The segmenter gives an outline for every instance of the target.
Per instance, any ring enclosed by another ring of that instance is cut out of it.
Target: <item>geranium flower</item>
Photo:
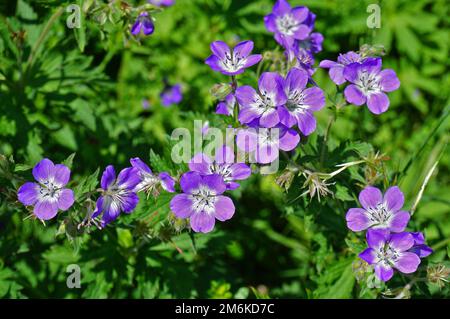
[[[278,43],[283,44],[283,36],[291,45],[296,40],[303,40],[307,39],[311,31],[311,27],[307,24],[315,23],[311,19],[308,8],[304,7],[298,7],[292,8],[286,0],[277,0],[272,9],[272,13],[264,17],[264,20],[266,28],[269,32],[275,33],[275,38]]]
[[[18,190],[18,200],[26,206],[34,206],[33,212],[36,217],[42,220],[49,220],[56,216],[58,210],[64,211],[70,208],[74,202],[74,192],[70,189],[64,188],[70,180],[70,172],[69,168],[62,164],[54,164],[51,160],[44,158],[33,168],[32,172],[33,176],[38,183],[28,182],[22,185]]]
[[[267,164],[276,160],[279,156],[279,150],[290,151],[294,149],[298,144],[300,140],[300,136],[295,130],[287,128],[286,126],[280,124],[273,128],[269,129],[265,128],[257,128],[251,127],[247,129],[241,129],[237,132],[236,143],[239,149],[248,153],[252,152],[254,154],[256,162],[263,164]]]
[[[254,45],[252,41],[244,41],[237,44],[232,51],[224,41],[216,41],[211,43],[210,47],[213,54],[204,61],[208,65],[214,70],[226,75],[235,75],[243,73],[246,69],[258,63],[263,57],[259,54],[250,55]]]
[[[137,18],[131,29],[131,33],[134,35],[138,35],[142,33],[147,36],[147,35],[151,35],[154,31],[154,24],[152,19],[147,12],[142,12]]]
[[[242,106],[238,118],[242,124],[247,124],[257,119],[259,120],[259,125],[265,127],[273,127],[279,123],[279,118],[277,110],[277,107],[285,104],[287,100],[286,94],[283,89],[283,78],[278,74],[274,72],[264,72],[259,79],[258,84],[258,92],[250,86],[246,85],[237,88],[235,95],[238,102]]]
[[[113,165],[108,165],[102,175],[101,181],[102,195],[97,199],[96,208],[93,213],[92,218],[95,218],[103,213],[102,218],[102,226],[104,226],[117,218],[121,212],[130,213],[134,210],[138,203],[139,199],[135,191],[136,186],[141,182],[139,171],[135,168],[130,167],[122,170],[117,177]]]
[[[399,88],[400,82],[397,77],[395,71],[389,69],[381,70],[382,62],[381,58],[368,58],[362,63],[353,63],[348,65],[344,70],[344,76],[346,80],[352,83],[345,88],[344,93],[345,97],[348,102],[358,106],[366,104],[371,112],[375,114],[380,114],[386,111],[389,106],[389,101],[388,96],[383,92],[390,92]]]
[[[222,177],[228,190],[233,190],[239,187],[239,184],[234,180],[243,180],[248,178],[251,174],[251,170],[249,166],[244,163],[235,163],[235,158],[233,150],[229,147],[224,145],[217,150],[214,160],[205,154],[201,153],[194,156],[189,163],[189,169],[203,175],[218,174]]]
[[[203,176],[197,172],[188,172],[183,174],[180,180],[180,185],[183,193],[175,196],[170,203],[170,207],[177,218],[190,218],[190,224],[192,229],[196,232],[208,233],[213,230],[215,224],[215,220],[223,221],[228,220],[234,215],[235,209],[233,202],[229,197],[222,195],[226,189],[222,176],[215,174]]]
[[[331,79],[335,84],[340,85],[346,82],[344,75],[344,70],[346,66],[352,63],[360,63],[365,60],[359,54],[352,51],[350,51],[344,54],[339,54],[336,62],[329,60],[324,60],[320,62],[319,67],[324,68],[329,68],[329,75]]]
[[[182,100],[183,98],[181,86],[180,84],[175,84],[177,85],[165,87],[165,89],[160,95],[162,103],[163,106],[168,107],[175,104],[179,104]]]
[[[397,186],[391,187],[385,193],[384,197],[379,189],[368,185],[359,195],[359,201],[363,208],[353,208],[349,209],[346,215],[347,227],[353,231],[361,231],[370,228],[387,229],[393,232],[402,232],[405,228],[409,221],[410,217],[409,213],[401,210],[404,203],[404,197],[402,192]]]
[[[284,106],[279,107],[278,110],[280,122],[289,128],[297,124],[302,134],[307,135],[311,134],[316,128],[316,121],[312,112],[322,109],[325,104],[325,97],[323,91],[317,87],[306,88],[309,77],[305,71],[297,68],[292,68],[287,75],[283,85],[285,93],[288,98]]]
[[[138,170],[141,181],[136,186],[134,190],[136,192],[143,191],[147,193],[151,193],[158,196],[159,192],[158,187],[160,186],[168,192],[175,192],[175,180],[166,172],[162,172],[157,175],[154,174],[148,165],[143,162],[140,158],[137,157],[130,159],[131,166]]]
[[[394,272],[394,268],[403,273],[409,274],[416,271],[421,261],[415,253],[407,251],[414,246],[414,240],[411,234],[406,232],[393,234],[390,234],[388,230],[378,229],[369,229],[367,232],[366,237],[369,248],[360,253],[359,257],[364,260],[369,264],[374,266],[376,276],[381,280],[386,282],[392,278]]]

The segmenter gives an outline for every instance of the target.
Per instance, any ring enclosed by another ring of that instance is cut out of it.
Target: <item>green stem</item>
[[[323,143],[321,147],[320,162],[320,167],[323,168],[324,161],[325,159],[325,155],[326,145],[328,141],[331,128],[333,124],[336,120],[337,116],[335,111],[334,110],[332,115],[330,115],[326,129]]]

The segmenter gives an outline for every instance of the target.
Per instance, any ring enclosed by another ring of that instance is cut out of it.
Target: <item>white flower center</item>
[[[290,14],[285,14],[284,16],[276,18],[276,25],[279,32],[285,35],[290,36],[294,35],[295,31],[298,29],[299,25],[297,21],[292,14],[288,13]]]
[[[141,173],[141,182],[137,185],[135,189],[136,191],[140,191],[144,190],[145,192],[149,192],[155,189],[155,187],[159,184],[161,180],[156,176],[152,174],[148,173]]]
[[[215,162],[211,164],[210,163],[209,169],[212,174],[218,174],[222,176],[225,182],[229,182],[232,181],[232,174],[231,165],[225,164],[220,164]]]
[[[288,96],[288,100],[286,104],[286,107],[290,113],[303,114],[311,107],[309,105],[305,104],[304,103],[305,96],[303,91],[293,90],[295,91],[290,91]]]
[[[268,129],[260,128],[258,132],[258,144],[259,146],[268,145],[276,145],[278,148],[279,140],[279,129],[277,128]]]
[[[264,113],[269,111],[275,109],[275,94],[276,93],[272,92],[261,91],[259,95],[258,93],[254,98],[254,103],[250,106],[260,115],[264,114]]]
[[[376,74],[372,73],[368,73],[367,71],[360,71],[358,74],[358,78],[356,82],[355,83],[360,89],[364,94],[366,96],[368,96],[372,94],[381,92],[381,88],[380,83],[381,78]]]
[[[44,201],[56,202],[59,198],[61,193],[61,189],[60,185],[49,180],[42,182],[40,186],[39,187],[39,200]]]
[[[192,201],[192,209],[197,213],[204,212],[210,215],[215,212],[215,207],[214,205],[217,199],[215,191],[211,189],[206,186],[202,185],[197,190],[193,191],[190,197]]]
[[[380,263],[386,267],[392,267],[399,258],[400,257],[400,253],[391,246],[390,243],[387,243],[375,250],[376,256],[375,264],[376,263]]]

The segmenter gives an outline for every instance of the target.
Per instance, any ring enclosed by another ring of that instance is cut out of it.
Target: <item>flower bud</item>
[[[231,93],[232,89],[230,84],[228,83],[217,83],[219,84],[216,84],[210,89],[210,93],[217,99],[221,101],[223,100]]]

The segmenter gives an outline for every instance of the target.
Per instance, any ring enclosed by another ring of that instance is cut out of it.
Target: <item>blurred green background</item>
[[[71,1],[5,1],[0,8],[0,153],[26,165],[33,165],[45,156],[59,163],[75,152],[71,175],[76,182],[111,163],[118,168],[128,166],[129,157],[149,158],[149,149],[162,156],[153,155],[152,165],[176,173],[179,168],[170,162],[170,133],[177,127],[192,127],[194,119],[208,120],[215,127],[225,127],[224,118],[214,114],[215,103],[209,89],[216,83],[228,81],[226,77],[210,70],[203,61],[210,53],[209,44],[216,39],[232,44],[248,38],[255,42],[254,53],[277,50],[277,43],[264,27],[263,16],[271,12],[273,2],[266,0],[177,0],[175,5],[155,15],[155,33],[139,42],[129,38],[129,23],[100,25],[91,19],[83,20],[81,30],[71,30],[64,25],[69,13],[63,12],[42,39],[47,23],[58,7],[65,8]],[[72,297],[95,298],[141,298],[200,297],[375,298],[381,291],[357,284],[351,265],[358,251],[352,251],[352,242],[361,242],[361,237],[350,234],[345,225],[345,210],[358,204],[355,200],[361,188],[363,171],[355,169],[335,180],[336,197],[320,202],[297,199],[303,181],[297,177],[287,196],[274,182],[275,176],[262,177],[254,175],[232,194],[237,212],[231,221],[217,225],[213,233],[206,235],[188,233],[174,234],[167,219],[169,196],[139,207],[134,214],[121,218],[112,227],[68,239],[64,234],[55,236],[63,218],[43,225],[36,220],[26,219],[26,211],[8,196],[19,183],[13,179],[0,178],[0,297],[17,298]],[[324,34],[323,51],[316,55],[316,65],[323,59],[336,60],[337,54],[359,49],[362,44],[383,44],[386,50],[382,65],[396,71],[401,82],[400,89],[388,95],[392,104],[386,113],[376,117],[364,107],[346,106],[331,130],[324,170],[331,171],[336,165],[353,158],[339,153],[345,143],[358,141],[359,146],[386,154],[391,185],[398,182],[405,195],[407,208],[411,207],[427,173],[435,162],[439,162],[408,229],[423,230],[428,242],[436,251],[424,263],[448,263],[450,242],[449,155],[445,150],[448,140],[449,86],[449,6],[446,0],[381,0],[381,29],[369,29],[366,24],[367,6],[375,1],[292,1],[292,5],[307,5],[317,16],[315,31]],[[164,87],[164,81],[182,84],[184,98],[180,105],[163,108],[158,95]],[[440,288],[424,281],[413,288],[412,297],[448,297],[448,287]],[[66,266],[72,262],[81,266],[82,284],[80,289],[67,289],[66,284]],[[325,109],[318,113],[318,130],[307,142],[313,149],[323,136],[331,110]],[[336,89],[325,70],[318,70],[313,79],[332,96]],[[238,79],[240,83],[256,84],[255,66]],[[389,284],[391,289],[404,286],[407,280],[399,276]],[[149,110],[142,107],[143,99],[150,101]],[[30,171],[16,173],[29,178]],[[156,212],[158,217],[153,221],[151,212]]]

